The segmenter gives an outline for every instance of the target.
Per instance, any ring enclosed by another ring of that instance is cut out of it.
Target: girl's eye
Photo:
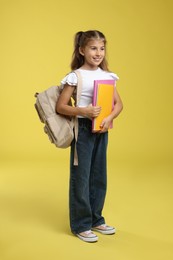
[[[97,47],[93,47],[95,46],[91,47],[91,50],[97,50]],[[105,47],[101,47],[100,50],[103,51],[105,50]]]

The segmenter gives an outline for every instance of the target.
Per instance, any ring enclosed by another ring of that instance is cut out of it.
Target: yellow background
[[[172,79],[173,51],[172,18],[173,4],[171,0],[122,1],[110,0],[105,1],[95,0],[82,1],[76,0],[71,1],[53,0],[0,0],[0,87],[1,91],[0,100],[0,260],[71,259],[116,259],[120,260],[151,259],[173,259],[173,227],[172,223],[173,215],[172,201],[173,197],[173,121],[173,90]],[[108,158],[109,165],[108,184],[108,192],[104,212],[105,217],[110,224],[117,226],[118,231],[116,236],[99,236],[99,242],[95,244],[84,243],[70,234],[68,223],[68,206],[69,150],[60,150],[51,145],[42,130],[43,126],[39,121],[34,108],[34,94],[60,82],[69,69],[73,47],[73,36],[79,30],[98,29],[106,35],[108,42],[108,56],[109,66],[120,78],[117,87],[124,104],[124,109],[121,115],[114,123],[114,129],[110,131]]]

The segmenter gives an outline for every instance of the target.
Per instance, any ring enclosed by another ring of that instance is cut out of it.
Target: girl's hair
[[[105,47],[105,51],[106,49],[106,39],[104,35],[104,34],[99,31],[95,30],[89,30],[89,31],[82,32],[84,31],[80,31],[75,34],[74,43],[74,51],[72,56],[71,69],[74,70],[80,68],[84,63],[84,56],[80,54],[79,49],[80,47],[84,48],[88,43],[89,41],[97,39],[102,40],[103,40]],[[100,65],[98,66],[102,69],[108,71],[108,64],[105,56],[104,58]]]

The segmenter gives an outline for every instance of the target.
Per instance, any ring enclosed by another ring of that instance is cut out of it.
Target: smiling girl
[[[103,80],[114,79],[116,83],[118,79],[117,75],[109,71],[106,58],[106,38],[100,31],[94,30],[89,31],[76,33],[74,43],[74,50],[71,65],[72,72],[70,73],[61,81],[63,88],[62,94],[58,100],[56,109],[58,113],[63,115],[76,116],[78,119],[78,135],[77,144],[74,139],[71,145],[70,176],[70,190],[69,194],[70,214],[70,225],[72,233],[84,241],[89,242],[94,242],[98,241],[98,237],[93,231],[99,232],[103,234],[113,234],[117,231],[114,227],[107,225],[102,214],[107,187],[107,161],[106,157],[108,140],[108,130],[111,123],[120,113],[123,107],[121,99],[115,86],[114,91],[114,108],[108,117],[103,119],[100,132],[92,133],[92,119],[98,116],[101,110],[100,106],[92,106],[94,80]],[[76,107],[69,106],[69,102],[76,88],[78,80],[74,70],[78,70],[82,78],[82,90],[80,100]],[[75,149],[76,144],[78,159],[78,166],[73,165]]]

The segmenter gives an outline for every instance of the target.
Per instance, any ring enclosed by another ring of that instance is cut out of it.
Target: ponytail
[[[83,33],[83,31],[80,31],[76,33],[74,40],[74,47],[80,47],[80,39]]]
[[[80,54],[79,50],[80,44],[80,40],[83,33],[84,32],[80,31],[76,33],[74,40],[74,51],[72,56],[71,69],[73,70],[77,69],[83,65],[84,63],[84,57]]]

